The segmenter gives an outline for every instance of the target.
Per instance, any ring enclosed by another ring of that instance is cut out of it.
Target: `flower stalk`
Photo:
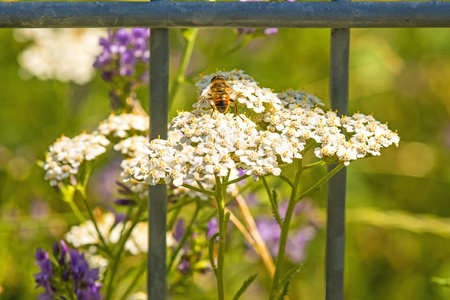
[[[302,172],[302,160],[295,160],[294,162],[296,166],[296,171],[287,210],[284,219],[282,223],[278,253],[275,265],[275,272],[273,277],[269,299],[275,299],[280,288],[279,284],[281,272],[281,268],[284,261],[285,257],[286,244],[288,236],[289,228],[296,202],[297,195],[299,186],[300,176]]]
[[[226,184],[223,184],[219,176],[215,176],[216,180],[216,199],[218,208],[219,230],[219,246],[218,251],[216,275],[218,295],[218,300],[224,300],[224,282],[223,273],[224,265],[225,249],[226,235],[228,224],[230,217],[230,213],[225,214],[225,203],[224,198],[226,190]]]

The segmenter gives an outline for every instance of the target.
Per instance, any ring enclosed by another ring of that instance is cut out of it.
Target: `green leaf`
[[[217,274],[217,268],[214,261],[214,245],[215,241],[219,235],[219,233],[215,233],[211,238],[209,242],[209,260],[212,268],[215,274],[216,272]]]
[[[303,264],[299,264],[295,266],[286,274],[281,282],[280,286],[283,286],[283,290],[287,288],[291,280],[296,273],[302,268]]]
[[[220,228],[220,232],[226,232],[231,214],[228,210],[228,212],[226,214],[224,219],[222,223],[221,221]]]
[[[282,222],[281,218],[280,216],[278,207],[279,199],[277,191],[274,189],[272,192],[272,199],[273,203],[271,207],[273,216],[281,228]]]
[[[285,296],[287,296],[289,290],[289,286],[290,282],[288,280],[288,283],[287,281],[283,287],[282,293],[280,295],[278,299],[279,300],[283,300]]]
[[[279,200],[278,199],[278,195],[275,189],[271,191],[266,179],[264,178],[266,177],[262,177],[262,180],[269,199],[271,206],[272,213],[280,228],[282,227],[282,222],[281,218],[279,214],[278,208],[278,204]]]
[[[233,300],[238,300],[246,290],[256,278],[257,276],[257,274],[255,274],[246,279],[242,285],[233,298]]]

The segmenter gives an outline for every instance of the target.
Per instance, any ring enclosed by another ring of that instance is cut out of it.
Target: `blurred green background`
[[[347,198],[347,227],[345,281],[345,298],[350,300],[401,299],[450,299],[450,288],[440,287],[429,279],[434,276],[450,278],[450,109],[450,29],[352,29],[351,35],[349,112],[374,113],[375,118],[398,130],[401,139],[399,148],[385,149],[380,157],[353,162],[348,169]],[[43,178],[43,172],[35,163],[43,159],[48,148],[62,133],[72,137],[84,130],[90,131],[109,115],[108,88],[97,75],[93,81],[83,86],[55,81],[41,81],[35,78],[24,80],[20,75],[17,56],[27,45],[13,38],[12,30],[0,29],[0,38],[0,203],[0,299],[35,299],[33,273],[39,272],[34,263],[34,253],[37,247],[50,248],[76,221],[69,208]],[[242,69],[263,86],[272,88],[277,92],[290,88],[303,89],[328,102],[329,43],[330,29],[282,29],[274,36],[255,39],[238,51],[226,57],[220,57],[230,46],[235,34],[232,29],[201,29],[188,70],[188,74],[200,69],[210,61],[215,60],[202,73],[209,74],[218,69]],[[323,229],[308,247],[308,258],[291,286],[290,299],[324,299],[324,263],[325,233]],[[180,30],[171,30],[171,76],[176,74],[184,44]],[[174,109],[188,109],[195,100],[195,87],[187,82],[181,86]],[[227,278],[231,285],[236,274],[241,271],[238,255],[228,259]],[[325,213],[325,188],[312,196]],[[143,90],[140,96],[146,106],[147,91]]]

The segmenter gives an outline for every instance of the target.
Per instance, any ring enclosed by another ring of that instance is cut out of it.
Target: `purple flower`
[[[304,200],[294,207],[293,216],[302,221],[302,225],[299,229],[289,232],[286,248],[286,255],[292,262],[297,263],[305,260],[305,253],[306,247],[311,240],[315,237],[317,229],[320,227],[315,219],[315,208],[313,203],[309,201]],[[274,218],[261,218],[256,220],[257,227],[270,252],[273,256],[277,256],[280,239],[281,230],[280,227]],[[284,201],[279,204],[279,212],[282,219],[285,216],[288,202]]]
[[[53,254],[56,259],[58,259],[58,261],[60,265],[64,265],[66,257],[66,254],[68,250],[68,248],[64,241],[61,240],[59,245],[58,241],[54,243],[53,248]],[[58,258],[59,255],[59,260]]]
[[[110,93],[110,97],[120,95],[123,99],[119,99],[120,104],[125,105],[125,100],[135,89],[144,84],[148,83],[149,71],[148,64],[150,56],[149,44],[150,30],[145,28],[136,28],[130,29],[121,28],[117,29],[109,29],[106,37],[99,40],[102,47],[102,52],[95,60],[94,67],[101,71],[101,76],[106,82],[110,84],[113,93]],[[111,99],[116,102],[118,99]]]
[[[136,205],[136,201],[135,201],[131,199],[124,198],[114,199],[113,203],[119,206],[132,206]]]
[[[256,219],[256,225],[260,233],[262,238],[265,242],[270,252],[274,256],[276,256],[278,252],[278,248],[280,237],[281,232],[280,227],[277,222],[273,219]]]
[[[185,232],[184,221],[185,220],[181,219],[182,218],[178,219],[175,225],[173,236],[177,242],[179,242]]]
[[[182,259],[178,265],[177,268],[181,274],[185,275],[186,274],[190,271],[191,267],[191,265],[189,261],[183,258]]]
[[[99,300],[103,297],[100,293],[101,283],[99,283],[99,269],[90,269],[84,257],[84,254],[80,253],[75,249],[68,248],[64,241],[59,242],[61,243],[56,242],[53,246],[53,255],[58,263],[52,263],[46,250],[44,253],[40,247],[35,253],[36,263],[40,268],[41,272],[34,275],[37,284],[36,287],[44,287],[44,293],[39,294],[38,298],[42,300],[51,299],[72,299],[76,296],[77,300]]]
[[[209,221],[208,221],[206,225],[207,225],[207,228],[206,235],[209,240],[214,234],[219,232],[219,224],[218,219],[214,218]]]
[[[52,299],[55,293],[51,283],[51,279],[53,275],[53,270],[51,262],[47,251],[43,252],[41,248],[38,248],[35,255],[36,261],[36,265],[40,267],[40,273],[34,274],[36,284],[35,288],[42,287],[45,289],[44,293],[39,294],[38,297],[40,299]]]
[[[264,34],[269,36],[274,35],[278,33],[278,28],[264,28],[263,31]]]

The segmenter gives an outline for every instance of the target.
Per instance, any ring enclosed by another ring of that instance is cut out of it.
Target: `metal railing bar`
[[[148,209],[149,221],[148,258],[147,274],[148,292],[148,298],[154,300],[161,300],[166,299],[166,243],[167,185],[158,185],[149,187],[149,205]],[[151,29],[150,44],[150,100],[149,104],[150,116],[150,139],[167,138],[168,125],[168,105],[169,97],[168,90],[169,86],[168,82],[169,70],[169,29]]]
[[[141,27],[162,28],[185,27],[274,27],[311,28],[342,28],[389,27],[450,27],[450,2],[443,1],[417,2],[404,1],[398,2],[353,2],[349,1],[313,2],[203,2],[153,1],[149,2],[0,2],[0,28],[89,27]]]
[[[326,293],[326,300],[344,300],[344,267],[345,245],[345,207],[346,185],[346,168],[344,168],[329,180],[328,184],[327,207],[326,262],[325,273]],[[347,28],[331,29],[330,64],[330,107],[334,110],[338,110],[339,115],[343,114],[346,115],[348,111],[349,62],[350,29]],[[336,165],[328,166],[328,171],[331,171]]]

